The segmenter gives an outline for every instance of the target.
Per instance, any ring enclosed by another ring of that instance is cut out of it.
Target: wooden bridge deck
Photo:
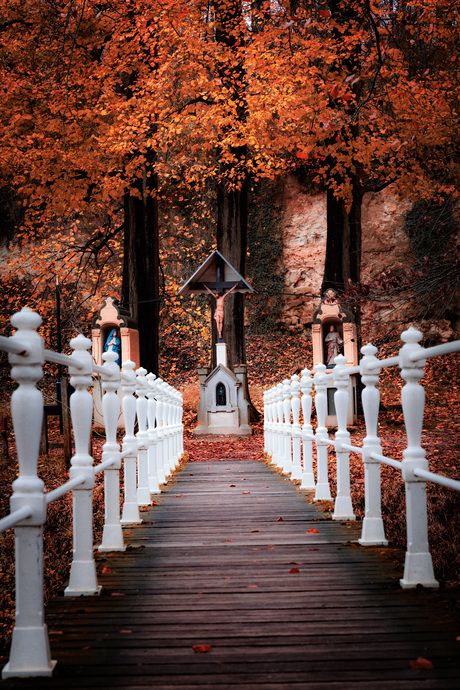
[[[153,507],[143,514],[144,524],[126,529],[127,553],[98,554],[98,570],[103,591],[99,597],[55,598],[47,608],[52,654],[58,662],[53,678],[0,681],[0,688],[98,688],[212,689],[239,688],[247,690],[293,689],[382,690],[442,689],[460,688],[459,641],[446,591],[400,590],[401,558],[394,550],[359,547],[356,543],[359,533],[356,524],[335,524],[271,469],[258,461],[230,461],[188,464]],[[418,658],[427,659],[434,668],[411,668]]]

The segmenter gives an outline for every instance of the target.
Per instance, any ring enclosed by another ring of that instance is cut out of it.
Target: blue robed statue
[[[121,343],[119,335],[117,329],[112,329],[109,334],[104,346],[104,352],[108,351],[112,351],[117,354],[117,358],[116,362],[121,368]]]

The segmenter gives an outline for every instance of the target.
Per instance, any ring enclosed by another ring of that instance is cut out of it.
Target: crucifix
[[[225,300],[230,293],[234,291],[244,293],[253,292],[253,289],[244,279],[218,251],[214,251],[179,291],[179,295],[185,295],[191,293],[202,294],[206,292],[213,296],[216,300],[216,305],[214,317],[216,322],[218,335],[217,343],[220,344],[224,343],[223,331],[224,305]]]
[[[200,400],[197,412],[197,426],[193,433],[198,436],[209,434],[230,435],[252,435],[248,414],[249,403],[246,398],[247,382],[245,364],[234,364],[233,369],[227,367],[227,345],[223,338],[224,302],[231,293],[251,293],[255,291],[218,250],[214,251],[178,292],[181,297],[190,294],[209,294],[217,301],[214,316],[217,327],[217,342],[215,342],[215,365],[199,367],[198,374],[200,381]]]

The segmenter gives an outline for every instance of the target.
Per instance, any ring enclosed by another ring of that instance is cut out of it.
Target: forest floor
[[[430,471],[460,480],[460,464],[458,458],[460,431],[460,354],[446,358],[434,358],[427,363],[423,382],[427,403],[422,443],[426,450]],[[263,459],[263,422],[253,425],[254,433],[251,437],[194,437],[199,389],[198,379],[189,362],[182,360],[182,368],[178,361],[166,363],[177,381],[165,374],[164,378],[181,390],[184,400],[184,442],[185,458],[190,462],[233,459]],[[460,517],[458,492],[428,483],[429,535],[436,577],[458,602],[460,570]],[[256,408],[262,412],[263,391],[307,366],[311,367],[311,351],[307,340],[292,337],[278,338],[248,337],[248,374],[251,399]],[[46,598],[56,595],[68,577],[72,547],[71,494],[66,495],[48,506],[48,520],[44,536]],[[379,429],[384,455],[401,460],[406,441],[400,398],[401,381],[398,372],[385,370],[381,377],[380,387],[382,406]],[[406,541],[404,485],[396,470],[384,465],[382,469],[382,510],[387,538],[392,546],[404,548]],[[1,626],[0,643],[8,643],[14,619],[14,530],[8,530],[0,539],[2,586],[0,594],[0,608],[4,614]],[[49,434],[50,446],[49,457],[40,456],[38,471],[49,491],[67,480],[68,470],[64,462],[58,427],[51,424]],[[13,434],[9,433],[9,459],[0,456],[0,472],[3,487],[10,487],[0,493],[0,518],[8,513],[11,484],[17,474],[17,460]],[[353,506],[357,519],[362,519],[364,512],[364,472],[360,456],[351,453],[350,468]],[[94,495],[94,523],[95,541],[101,536],[104,516],[102,476],[98,474]],[[350,428],[352,445],[361,445],[364,435],[364,419],[360,417],[356,426]],[[332,496],[336,493],[335,456],[332,451],[329,455],[329,477]],[[95,462],[99,461],[104,438],[96,431],[92,437]],[[396,341],[382,346],[381,357],[394,356],[399,346]],[[320,505],[326,514],[332,514],[333,501],[322,501]]]

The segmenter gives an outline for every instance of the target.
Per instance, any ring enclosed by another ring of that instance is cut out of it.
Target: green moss
[[[279,331],[283,320],[282,297],[285,287],[285,269],[283,263],[283,239],[282,222],[283,206],[282,181],[264,181],[251,189],[248,218],[248,245],[249,255],[247,267],[248,278],[256,291],[247,302],[247,308],[249,320],[249,332],[253,334],[273,333]]]

